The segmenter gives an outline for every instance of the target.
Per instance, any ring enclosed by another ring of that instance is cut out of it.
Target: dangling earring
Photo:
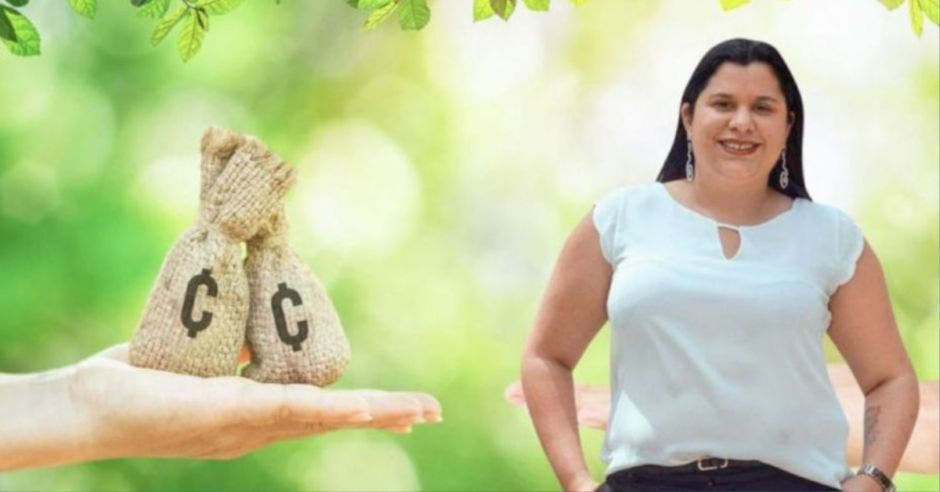
[[[687,140],[687,160],[685,166],[686,181],[692,182],[694,175],[694,171],[692,163],[692,159],[691,140]]]
[[[786,166],[786,150],[784,149],[781,154],[781,165],[782,169],[779,178],[779,184],[781,189],[787,189],[789,182],[789,172]]]

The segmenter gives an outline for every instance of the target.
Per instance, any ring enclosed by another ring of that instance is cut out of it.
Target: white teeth
[[[756,144],[741,144],[729,142],[722,142],[722,146],[723,145],[733,150],[744,151],[751,150],[756,147]]]

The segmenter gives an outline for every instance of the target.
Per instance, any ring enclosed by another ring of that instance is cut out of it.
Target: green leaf
[[[936,25],[940,25],[940,0],[919,0],[921,4],[921,7],[927,17],[931,21]]]
[[[498,16],[504,20],[508,20],[513,13],[516,5],[516,0],[490,0],[491,7]]]
[[[495,15],[495,13],[492,8],[490,4],[490,0],[474,0],[473,13],[473,18],[474,22],[486,19]]]
[[[13,42],[17,41],[16,33],[13,26],[11,22],[8,18],[5,10],[0,9],[0,39]]]
[[[879,2],[886,6],[889,10],[893,10],[903,4],[905,0],[879,0]]]
[[[737,8],[750,2],[750,0],[720,0],[721,7],[724,11],[728,11]]]
[[[208,32],[209,28],[209,19],[208,14],[204,8],[200,7],[195,7],[195,16],[200,28],[204,31]]]
[[[67,0],[72,9],[77,13],[88,18],[94,18],[97,8],[97,0]]]
[[[155,19],[162,17],[168,9],[171,0],[152,0],[140,7],[137,14],[140,17]]]
[[[357,9],[371,12],[382,8],[387,6],[389,3],[393,3],[393,0],[358,0]]]
[[[400,0],[399,23],[402,29],[409,30],[419,30],[425,26],[430,19],[430,10],[427,4],[426,0]]]
[[[8,4],[9,4],[15,7],[21,7],[25,6],[28,2],[30,0],[6,0]]]
[[[183,61],[185,62],[192,58],[200,49],[206,32],[201,25],[198,19],[198,15],[193,15],[188,12],[179,36],[177,46],[178,51]]]
[[[398,2],[391,1],[385,5],[385,6],[373,11],[366,20],[363,25],[363,29],[367,30],[371,30],[389,17],[395,10],[399,6]]]
[[[34,56],[40,54],[40,36],[34,25],[28,19],[15,9],[0,5],[0,11],[12,28],[15,41],[4,38],[0,39],[12,54],[19,56]]]
[[[203,8],[211,15],[223,15],[228,13],[240,6],[243,2],[243,0],[200,0],[195,6]]]
[[[161,42],[185,15],[189,13],[189,8],[184,5],[171,13],[164,16],[157,24],[150,37],[151,44],[155,46]]]
[[[534,11],[548,11],[550,4],[550,0],[523,0],[528,9]]]
[[[923,26],[923,12],[921,9],[920,3],[916,0],[912,0],[907,3],[909,3],[909,7],[912,29],[918,37],[922,34]]]

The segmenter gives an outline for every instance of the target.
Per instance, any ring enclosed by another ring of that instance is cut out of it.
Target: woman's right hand
[[[568,484],[565,484],[564,489],[567,492],[594,492],[600,487],[601,483],[595,482],[589,475],[577,478]]]

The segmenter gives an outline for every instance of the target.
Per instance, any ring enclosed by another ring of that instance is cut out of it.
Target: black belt
[[[607,476],[605,482],[598,490],[608,492],[631,490],[702,490],[719,486],[719,482],[725,485],[733,484],[744,485],[754,483],[787,485],[786,490],[816,490],[839,491],[837,489],[805,479],[760,461],[750,460],[737,460],[718,458],[705,458],[677,466],[642,465],[617,471]],[[745,490],[733,487],[727,490]]]
[[[768,465],[760,461],[754,460],[740,460],[716,458],[705,458],[682,465],[675,466],[643,465],[630,468],[615,473],[626,472],[632,474],[642,474],[646,475],[667,474],[691,472],[700,473],[729,468],[740,469],[767,467]]]

